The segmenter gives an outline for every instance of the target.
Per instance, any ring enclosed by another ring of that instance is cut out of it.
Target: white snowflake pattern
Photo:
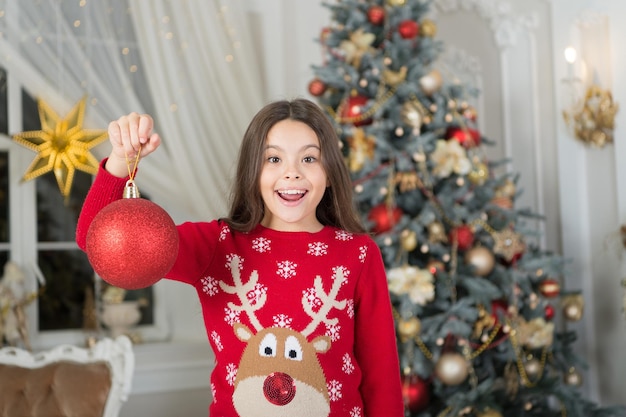
[[[202,289],[204,293],[210,296],[213,296],[217,294],[219,290],[218,282],[215,278],[208,276],[201,279],[202,286]]]
[[[342,367],[342,371],[347,374],[352,374],[352,373],[355,369],[350,356],[347,352],[343,357],[342,360],[343,364]]]
[[[341,326],[340,326],[336,324],[327,324],[326,327],[326,335],[330,337],[332,342],[335,342],[340,339],[340,332]]]
[[[225,240],[230,231],[230,229],[228,225],[224,225],[220,230],[219,241],[221,241]]]
[[[336,276],[337,273],[340,269],[343,273],[343,278],[342,285],[347,283],[348,281],[348,277],[350,273],[350,272],[346,267],[342,266],[338,266],[333,268],[332,267],[333,272],[333,276]]]
[[[212,398],[214,403],[217,403],[216,390],[214,383],[211,383],[210,390],[211,388]]]
[[[359,407],[353,407],[351,411],[350,412],[350,417],[362,417],[362,409]]]
[[[350,300],[347,300],[346,311],[346,312],[351,319],[354,317],[355,310],[354,309],[354,302],[351,298]]]
[[[359,259],[362,262],[360,263],[364,263],[367,255],[367,246],[361,246],[359,249],[360,252]]]
[[[328,245],[322,242],[313,242],[315,243],[310,243],[308,244],[309,250],[308,248],[307,254],[315,256],[323,256],[327,254]]]
[[[218,352],[221,352],[223,349],[223,344],[221,343],[221,339],[220,335],[216,331],[212,331],[211,334],[211,338],[213,341],[214,345],[215,345]]]
[[[273,316],[274,327],[288,328],[290,328],[292,322],[292,318],[284,314],[280,314]]]
[[[344,241],[348,241],[352,239],[353,239],[353,234],[349,232],[343,230],[339,230],[335,232],[335,237],[337,240]]]
[[[342,385],[339,381],[335,380],[333,380],[329,382],[328,381],[327,386],[330,401],[339,401],[342,397]]]
[[[233,363],[231,363],[227,365],[226,370],[227,370],[226,379],[229,385],[234,386],[234,382],[238,371],[236,365]]]
[[[231,262],[234,258],[238,258],[239,260],[239,267],[238,267],[240,271],[242,270],[243,266],[244,259],[239,256],[239,255],[232,253],[226,256],[226,261],[225,266],[229,271],[230,269]]]
[[[267,287],[266,287],[261,284],[257,283],[254,288],[254,289],[250,291],[247,293],[247,297],[250,302],[251,306],[257,304],[259,300],[262,296],[263,295],[267,293]]]
[[[225,308],[224,311],[225,311],[225,315],[224,320],[231,326],[235,323],[239,322],[240,311],[236,311],[232,309],[228,308]]]
[[[255,238],[252,242],[252,248],[258,252],[260,253],[269,252],[271,249],[271,240],[268,239],[263,237]]]
[[[287,279],[296,275],[296,269],[297,265],[294,262],[288,261],[277,262],[277,269],[276,273],[280,276],[286,279]]]
[[[321,305],[321,301],[317,296],[316,290],[312,287],[302,291],[303,297],[305,297],[309,306],[314,307],[318,307]]]

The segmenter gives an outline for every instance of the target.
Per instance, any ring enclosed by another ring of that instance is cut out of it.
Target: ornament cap
[[[123,198],[139,198],[140,194],[138,188],[135,183],[133,179],[129,179],[126,183],[123,193]]]

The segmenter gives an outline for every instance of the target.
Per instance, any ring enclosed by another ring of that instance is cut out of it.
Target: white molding
[[[496,43],[500,49],[505,49],[516,44],[520,33],[524,30],[526,30],[536,27],[538,23],[537,14],[515,15],[509,2],[498,0],[436,0],[433,4],[434,16],[437,12],[448,13],[463,11],[474,11],[481,17],[488,22]]]

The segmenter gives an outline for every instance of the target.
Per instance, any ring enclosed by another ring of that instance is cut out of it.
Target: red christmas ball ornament
[[[547,278],[541,282],[539,286],[539,290],[542,295],[547,298],[553,298],[558,296],[560,292],[560,283],[556,280],[551,278]]]
[[[402,375],[402,393],[406,410],[407,409],[413,413],[419,412],[425,409],[430,404],[430,388],[428,383],[415,374]]]
[[[171,268],[178,254],[178,233],[173,221],[166,211],[151,201],[141,198],[123,198],[107,205],[95,216],[88,230],[86,238],[86,252],[89,260],[96,273],[105,281],[114,286],[129,290],[145,288],[159,281]]]
[[[369,22],[373,24],[374,25],[381,25],[384,21],[386,15],[384,7],[380,6],[373,6],[368,9],[367,14]]]
[[[547,304],[544,309],[544,316],[546,320],[551,320],[553,319],[555,314],[555,310],[553,306],[551,304]]]
[[[471,248],[474,242],[474,233],[471,227],[467,225],[462,225],[452,229],[449,234],[448,238],[450,242],[456,241],[458,246],[458,250],[463,251]]]
[[[419,25],[416,21],[407,19],[400,22],[398,27],[398,31],[401,37],[405,39],[414,39],[419,33]]]
[[[403,214],[402,210],[397,207],[391,207],[385,203],[382,203],[372,208],[369,213],[368,219],[374,223],[372,228],[373,232],[377,234],[386,232],[392,229],[394,225],[399,222]]]
[[[327,86],[324,82],[319,79],[316,78],[311,81],[308,86],[308,90],[311,95],[317,97],[321,96],[326,90]]]
[[[481,141],[481,135],[476,129],[466,128],[452,127],[447,130],[446,135],[447,139],[453,139],[466,148],[472,148],[480,145]]]
[[[351,96],[343,103],[340,115],[342,123],[351,123],[355,126],[360,126],[367,125],[372,123],[372,119],[364,116],[367,103],[369,99],[367,96],[355,95],[356,96]]]

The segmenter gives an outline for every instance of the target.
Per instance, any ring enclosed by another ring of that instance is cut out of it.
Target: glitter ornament
[[[469,265],[471,265],[475,274],[481,276],[485,276],[489,274],[493,269],[495,265],[495,257],[491,251],[487,248],[483,246],[477,246],[467,251],[464,257],[465,262]]]
[[[414,39],[419,33],[419,25],[416,21],[410,20],[403,20],[398,27],[398,31],[401,37],[405,39]]]
[[[402,375],[402,393],[406,409],[407,409],[412,413],[416,413],[425,409],[429,404],[431,395],[430,394],[429,384],[417,375],[414,374]]]
[[[173,221],[166,211],[151,201],[141,198],[132,180],[128,180],[123,197],[105,206],[94,218],[88,230],[86,238],[86,251],[89,260],[96,273],[105,281],[114,286],[128,290],[146,288],[160,280],[171,268],[177,256],[178,250],[178,233]]]
[[[311,81],[308,86],[308,90],[311,95],[317,97],[323,95],[326,90],[327,86],[322,80],[316,78]]]
[[[451,230],[448,239],[451,242],[457,242],[458,250],[463,251],[467,250],[472,247],[474,240],[474,234],[471,226],[467,225],[461,225]]]
[[[382,25],[384,22],[386,14],[384,7],[380,6],[373,6],[368,9],[367,13],[369,22],[373,24],[374,25]]]
[[[390,207],[387,203],[382,203],[372,208],[367,219],[374,223],[372,228],[373,232],[377,234],[386,232],[392,229],[400,220],[403,214],[402,210],[397,207]]]
[[[263,391],[266,398],[271,403],[279,406],[283,406],[290,403],[295,398],[296,392],[296,384],[292,377],[282,372],[274,372],[267,376],[263,385]]]
[[[449,139],[453,139],[455,140],[466,149],[476,147],[480,145],[481,141],[481,135],[477,130],[469,128],[454,127],[447,129],[446,136]]]
[[[360,126],[372,124],[372,119],[365,114],[366,106],[369,100],[368,96],[357,95],[348,97],[342,105],[342,109],[340,113],[341,121],[343,123],[351,123],[355,126]]]

